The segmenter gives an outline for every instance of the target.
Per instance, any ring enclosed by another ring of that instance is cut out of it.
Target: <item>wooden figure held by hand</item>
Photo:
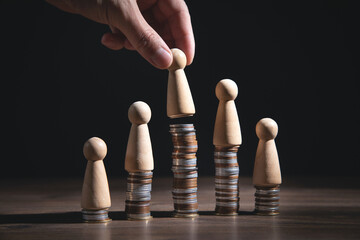
[[[185,74],[184,69],[186,65],[186,57],[184,53],[179,49],[175,48],[171,50],[173,55],[173,61],[170,67],[168,68],[169,72],[168,80],[167,99],[167,116],[171,118],[177,118],[191,116],[195,114],[195,108],[189,85]]]

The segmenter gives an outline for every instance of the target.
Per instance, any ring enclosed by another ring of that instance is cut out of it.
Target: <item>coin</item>
[[[152,178],[153,174],[150,170],[145,172],[134,172],[129,174],[127,181],[127,188],[125,206],[125,210],[128,219],[143,220],[151,218],[150,209],[150,205],[152,185]]]
[[[193,124],[170,124],[170,132],[172,136],[173,148],[172,158],[173,162],[172,171],[174,175],[173,182],[173,190],[172,190],[175,214],[176,217],[192,217],[196,216],[198,211],[197,195],[197,179],[198,175],[196,166],[197,162],[196,153],[198,149],[198,144],[196,138],[196,131]]]
[[[216,147],[214,152],[215,172],[215,186],[216,206],[215,211],[217,215],[236,215],[238,211],[239,207],[239,189],[238,184],[239,168],[237,160],[237,151],[238,147]]]

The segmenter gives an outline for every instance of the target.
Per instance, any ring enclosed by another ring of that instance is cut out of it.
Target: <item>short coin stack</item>
[[[153,173],[150,171],[143,172],[133,172],[129,174],[127,181],[126,204],[125,210],[128,219],[133,220],[145,220],[151,218],[150,211],[151,190],[152,184],[152,179]]]
[[[173,196],[175,213],[174,217],[194,217],[198,216],[197,187],[197,180],[198,174],[196,165],[197,163],[196,153],[198,148],[195,130],[193,124],[171,124],[170,127],[174,149],[172,155],[173,163],[172,170],[174,175],[173,186]]]
[[[255,199],[255,213],[258,215],[278,215],[279,213],[279,208],[280,198],[279,196],[280,190],[279,186],[268,187],[264,187],[256,186]]]
[[[103,223],[111,221],[111,220],[108,216],[108,207],[107,209],[99,210],[90,210],[82,209],[82,218],[84,222],[93,223]]]
[[[238,147],[215,147],[214,155],[215,167],[216,169],[215,182],[216,207],[215,211],[217,215],[237,215],[239,208],[239,190],[238,186],[239,166],[237,160],[237,155]]]

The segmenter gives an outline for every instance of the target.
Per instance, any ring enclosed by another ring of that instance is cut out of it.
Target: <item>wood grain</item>
[[[110,209],[110,217],[114,220],[107,224],[91,224],[81,223],[80,204],[82,179],[12,179],[0,181],[0,240],[22,239],[85,239],[90,240],[133,239],[360,239],[360,178],[286,178],[281,187],[280,215],[275,217],[259,216],[253,215],[254,201],[253,195],[255,190],[252,186],[251,178],[240,177],[240,216],[228,217],[214,215],[215,202],[214,189],[214,178],[200,177],[198,197],[199,205],[199,217],[195,219],[170,218],[173,208],[171,196],[172,178],[158,178],[154,175],[151,211],[154,218],[149,221],[125,221],[125,203],[126,179],[109,179],[111,194],[113,205]]]

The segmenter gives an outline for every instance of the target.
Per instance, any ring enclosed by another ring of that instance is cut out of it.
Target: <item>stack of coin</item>
[[[270,187],[266,187],[254,186],[256,187],[255,198],[255,213],[259,215],[278,215],[279,213],[279,207],[280,195],[279,197],[280,190],[279,185],[277,186]]]
[[[172,155],[173,163],[172,170],[174,175],[173,184],[173,196],[175,213],[174,217],[194,217],[198,216],[197,187],[197,180],[198,174],[196,165],[197,161],[196,154],[198,148],[195,130],[193,124],[170,124],[170,131],[174,148]]]
[[[82,209],[82,218],[84,222],[93,223],[103,223],[111,221],[111,220],[108,216],[108,208],[100,210],[92,210]]]
[[[216,209],[215,209],[216,215],[237,215],[239,208],[239,190],[238,186],[239,166],[237,160],[237,155],[238,147],[236,146],[234,147],[215,147],[214,155],[215,167],[216,168],[215,181]]]
[[[127,186],[126,199],[125,206],[126,204],[125,210],[128,219],[133,220],[145,220],[151,218],[150,211],[151,190],[153,173],[150,171],[146,171],[144,172],[133,172],[129,174],[127,181]]]

